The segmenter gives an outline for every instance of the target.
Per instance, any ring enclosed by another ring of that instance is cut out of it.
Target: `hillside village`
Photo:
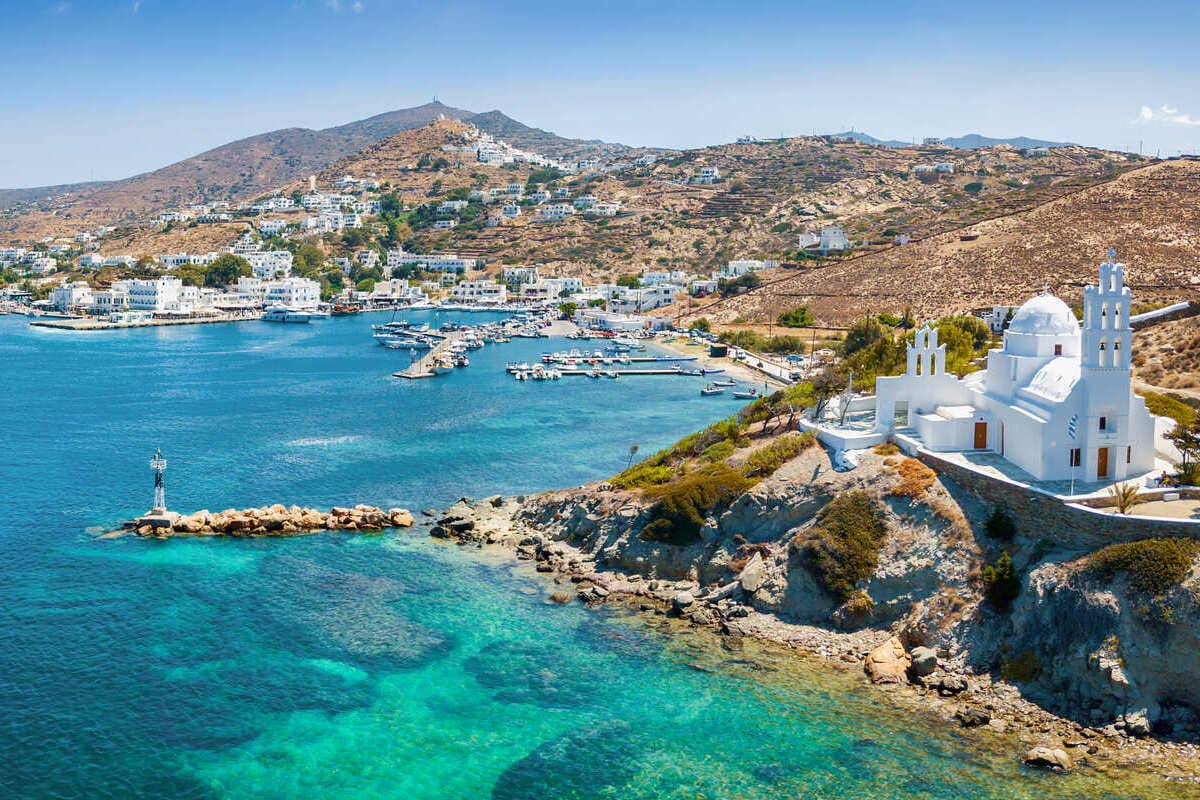
[[[1075,147],[953,150],[933,141],[911,148],[867,145],[845,136],[752,141],[679,153],[598,146],[575,158],[519,147],[473,125],[441,114],[427,124],[371,143],[312,175],[241,202],[221,200],[161,210],[130,225],[117,221],[31,240],[12,237],[0,251],[1,276],[14,299],[30,299],[64,312],[167,311],[178,314],[240,311],[282,301],[362,303],[417,302],[441,298],[492,303],[566,301],[632,314],[668,307],[670,316],[710,314],[715,322],[767,321],[786,310],[780,302],[762,304],[782,277],[811,276],[820,283],[854,270],[858,260],[907,254],[923,240],[981,217],[1005,217],[1116,177],[1138,165],[1130,156]],[[61,232],[75,215],[40,212],[36,203],[6,212],[12,233],[35,229],[49,219]],[[825,324],[838,323],[853,304],[824,305],[817,296],[802,297]],[[225,256],[236,256],[239,271],[223,283],[204,273]],[[888,304],[898,313],[909,298]],[[152,282],[156,291],[128,281]],[[123,292],[134,287],[128,308]]]

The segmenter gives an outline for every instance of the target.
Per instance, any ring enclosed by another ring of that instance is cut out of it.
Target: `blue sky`
[[[565,135],[684,148],[736,139],[738,135],[779,136],[855,128],[886,139],[978,132],[995,136],[1028,135],[1166,155],[1200,151],[1200,2],[987,2],[746,0],[739,2],[490,2],[371,0],[0,0],[0,27],[6,31],[0,75],[0,187],[13,187],[122,177],[152,169],[241,137],[284,127],[325,127],[438,98],[447,104],[483,112],[497,107],[518,120]]]

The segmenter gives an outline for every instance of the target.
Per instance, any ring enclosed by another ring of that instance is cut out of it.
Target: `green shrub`
[[[816,444],[815,436],[809,432],[787,434],[757,450],[749,456],[743,467],[743,474],[749,478],[761,478],[771,475],[785,463]]]
[[[877,566],[881,548],[886,536],[886,527],[879,509],[869,494],[861,490],[854,490],[837,496],[825,506],[816,525],[807,537],[795,542],[808,568],[820,586],[841,604],[849,599],[854,592],[858,583],[869,578]]]
[[[801,306],[797,308],[779,315],[777,319],[777,324],[786,327],[800,328],[811,327],[815,321],[807,306]]]
[[[1016,524],[1012,517],[1002,508],[997,505],[985,523],[985,530],[988,536],[994,539],[1005,541],[1009,541],[1013,539],[1016,533]]]
[[[651,522],[641,531],[641,538],[676,545],[687,545],[697,540],[707,515],[715,509],[731,502],[748,488],[751,483],[742,474],[723,464],[714,464],[692,473],[687,474],[668,484],[648,489],[647,494],[657,500],[651,511]]]
[[[1180,538],[1158,538],[1111,545],[1090,555],[1090,570],[1103,580],[1111,580],[1119,573],[1125,574],[1130,587],[1148,595],[1161,595],[1180,584],[1190,571],[1194,560],[1200,552],[1200,541]]]
[[[988,602],[996,608],[1002,611],[1008,610],[1020,591],[1020,580],[1013,567],[1011,558],[1007,551],[1003,551],[996,564],[986,566],[983,571],[983,577],[985,596]]]
[[[656,464],[648,460],[634,465],[612,478],[610,482],[618,488],[644,488],[669,482],[676,475],[677,470],[668,465]]]
[[[706,448],[700,455],[702,459],[710,463],[722,461],[732,455],[735,450],[735,446],[733,442],[728,440],[722,440]]]

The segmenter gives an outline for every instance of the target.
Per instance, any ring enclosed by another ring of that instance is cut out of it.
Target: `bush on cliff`
[[[648,489],[646,494],[658,501],[650,508],[651,522],[644,527],[640,535],[645,540],[662,542],[674,545],[686,545],[696,541],[707,516],[712,511],[731,502],[748,488],[751,482],[739,472],[722,463],[717,463],[685,475],[673,482]]]
[[[811,432],[789,433],[762,447],[750,455],[743,467],[743,473],[747,478],[757,479],[771,475],[784,464],[815,445],[816,439]]]
[[[985,523],[985,529],[988,536],[994,539],[1005,541],[1011,541],[1016,533],[1016,525],[1014,519],[1002,507],[996,506]]]
[[[1007,551],[1003,551],[995,564],[986,566],[983,571],[984,590],[987,601],[997,609],[1003,611],[1007,611],[1019,593],[1021,587],[1019,579],[1012,564],[1011,557]]]
[[[869,578],[877,567],[881,548],[886,536],[886,526],[876,503],[866,491],[856,490],[837,496],[823,509],[816,525],[808,535],[799,537],[793,542],[808,568],[820,586],[840,603],[849,599],[854,592],[858,583]]]
[[[1119,573],[1125,574],[1130,587],[1140,592],[1153,596],[1162,595],[1180,584],[1190,572],[1195,559],[1200,552],[1200,541],[1180,538],[1156,538],[1111,545],[1091,554],[1089,567],[1093,574],[1104,580],[1111,580]]]

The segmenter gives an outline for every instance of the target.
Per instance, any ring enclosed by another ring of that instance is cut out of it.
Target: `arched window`
[[[1102,339],[1099,343],[1099,366],[1103,367],[1107,366],[1107,350],[1106,341]]]
[[[1114,367],[1121,366],[1120,340],[1114,340],[1112,358]]]

